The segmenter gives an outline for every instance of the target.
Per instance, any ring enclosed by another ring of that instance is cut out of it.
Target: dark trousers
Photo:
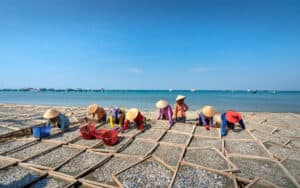
[[[181,118],[176,118],[176,122],[183,123],[187,122],[186,121],[186,117],[179,117]]]

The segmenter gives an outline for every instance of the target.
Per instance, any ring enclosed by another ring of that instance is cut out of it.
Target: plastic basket
[[[51,130],[51,125],[47,125],[43,126],[36,126],[32,128],[32,132],[34,137],[37,138],[44,138],[50,136]]]

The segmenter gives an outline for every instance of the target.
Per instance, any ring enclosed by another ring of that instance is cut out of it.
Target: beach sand
[[[188,122],[184,124],[176,124],[172,127],[165,126],[165,122],[156,120],[157,110],[142,112],[148,119],[147,128],[151,127],[152,134],[147,134],[147,129],[144,134],[134,129],[121,135],[124,137],[117,147],[104,147],[102,142],[90,144],[86,143],[85,147],[77,145],[73,138],[78,139],[78,129],[71,139],[64,142],[58,139],[55,143],[67,144],[74,147],[102,154],[112,154],[114,158],[129,156],[135,157],[141,162],[135,165],[123,163],[121,169],[109,169],[115,176],[106,174],[107,178],[99,177],[93,172],[100,172],[105,174],[101,165],[93,168],[93,164],[88,163],[86,167],[90,169],[75,179],[83,184],[88,188],[90,184],[101,186],[116,185],[145,186],[151,184],[164,186],[171,184],[175,187],[187,183],[191,186],[199,186],[199,178],[209,186],[230,187],[244,187],[250,183],[257,185],[261,183],[272,184],[283,187],[299,187],[300,161],[300,114],[290,113],[250,112],[241,112],[247,128],[239,133],[230,131],[227,136],[221,138],[219,129],[214,129],[208,132],[203,127],[195,126],[199,111],[187,111]],[[70,116],[71,122],[75,123],[86,116],[86,107],[80,107],[0,104],[0,137],[23,128],[28,127],[46,122],[41,115],[49,108],[54,108]],[[0,144],[0,163],[6,160],[15,161],[13,157],[4,160],[1,156],[14,156],[1,147],[6,147],[11,144],[6,141]],[[140,173],[140,177],[131,174],[132,172]],[[6,180],[0,177],[0,185]],[[136,183],[130,182],[129,174]],[[72,135],[72,133],[63,135],[63,137]],[[135,153],[135,146],[139,151]],[[157,174],[165,178],[156,177]],[[220,159],[215,161],[210,158]],[[1,173],[6,173],[4,168]],[[257,180],[258,176],[263,181]],[[106,123],[103,127],[109,127]],[[129,149],[134,152],[128,153]],[[103,163],[109,165],[108,161]],[[23,139],[31,136],[27,135]]]

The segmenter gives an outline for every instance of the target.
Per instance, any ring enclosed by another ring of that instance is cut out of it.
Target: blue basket
[[[43,126],[36,126],[32,128],[32,132],[34,137],[37,138],[42,138],[50,136],[51,130],[51,125],[47,125]]]

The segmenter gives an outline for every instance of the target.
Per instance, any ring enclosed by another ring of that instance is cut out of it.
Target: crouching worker
[[[157,119],[160,120],[168,120],[169,124],[172,126],[174,123],[173,118],[172,120],[173,114],[172,109],[170,105],[169,105],[167,101],[163,100],[159,100],[156,104],[156,106],[159,110],[159,114]]]
[[[245,129],[245,125],[241,115],[240,113],[232,110],[229,110],[221,115],[221,122],[217,122],[221,124],[221,136],[226,136],[227,134],[228,129],[236,130],[235,129],[235,124],[238,123],[239,123],[239,126],[243,129]]]
[[[121,129],[122,132],[124,132],[127,128],[130,122],[134,122],[139,129],[143,131],[142,132],[144,131],[144,118],[140,111],[136,108],[131,108],[126,114],[126,120],[124,125]]]
[[[91,104],[93,105],[89,105],[87,109],[88,114],[91,115],[92,115],[92,121],[96,120],[96,122],[106,122],[106,111],[101,107],[96,104]]]
[[[212,127],[214,122],[213,121],[214,116],[216,113],[216,111],[214,107],[212,106],[204,106],[201,111],[199,115],[199,125],[202,126],[206,126],[204,127],[208,130],[210,130],[210,127]]]
[[[109,113],[109,123],[113,129],[115,124],[119,124],[120,128],[123,125],[125,117],[125,110],[123,109],[118,108],[120,107],[116,107],[112,109]]]
[[[48,123],[47,124],[52,126],[53,127],[57,126],[59,128],[64,132],[65,130],[69,128],[70,124],[70,122],[69,118],[65,115],[54,109],[50,109],[45,112],[43,117],[46,119],[48,119]]]

